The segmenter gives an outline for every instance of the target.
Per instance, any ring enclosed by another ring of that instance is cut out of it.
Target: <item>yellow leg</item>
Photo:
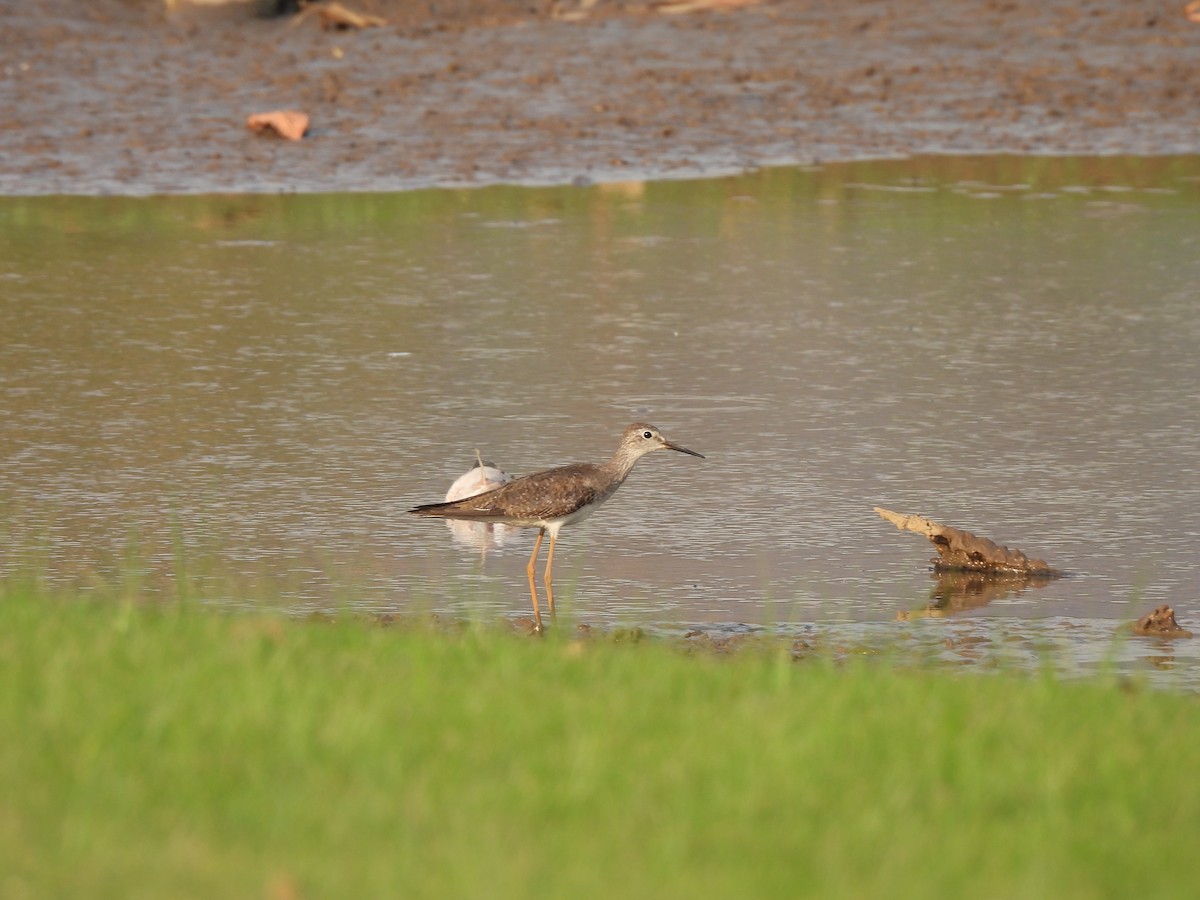
[[[535,566],[545,530],[539,530],[533,551],[527,567],[527,573],[534,613],[536,631],[542,632],[542,625],[539,604],[534,578]]]
[[[556,543],[556,533],[551,533],[548,551],[548,556],[544,576],[544,582],[548,598],[548,604],[551,615],[554,616],[554,603],[552,585],[552,567],[554,551]]]

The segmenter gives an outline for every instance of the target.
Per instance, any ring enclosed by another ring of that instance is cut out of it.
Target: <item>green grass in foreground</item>
[[[1200,882],[1200,863],[1189,851],[1200,839],[1200,784],[1190,765],[1200,740],[1199,698],[1118,686],[1115,682],[1061,683],[1048,676],[958,675],[875,664],[793,663],[783,652],[691,657],[654,641],[631,646],[470,630],[454,635],[354,621],[318,624],[175,607],[159,610],[0,592],[0,893],[1,897],[712,897],[716,896],[1061,897],[1190,896]]]

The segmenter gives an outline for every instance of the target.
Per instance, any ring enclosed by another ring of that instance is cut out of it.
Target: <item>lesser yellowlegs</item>
[[[520,527],[537,527],[539,531],[527,568],[536,628],[540,631],[542,626],[534,574],[543,537],[548,533],[550,538],[544,577],[549,609],[553,614],[552,566],[557,534],[562,527],[583,520],[617,491],[641,456],[657,450],[669,449],[704,459],[701,454],[668,441],[652,424],[636,423],[626,427],[616,451],[610,460],[602,464],[578,463],[542,471],[521,477],[481,494],[457,501],[422,505],[408,511],[416,515],[508,524]]]

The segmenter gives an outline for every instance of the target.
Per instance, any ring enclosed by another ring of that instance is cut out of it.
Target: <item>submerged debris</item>
[[[905,515],[875,506],[875,512],[901,530],[907,530],[926,536],[934,545],[939,555],[931,561],[936,572],[976,572],[1009,575],[1038,576],[1045,579],[1059,577],[1064,573],[1052,567],[1043,560],[1030,558],[1021,551],[1002,546],[963,530],[941,524],[917,515]]]
[[[656,0],[650,5],[658,12],[664,14],[683,14],[706,11],[726,11],[759,4],[760,0]]]
[[[551,18],[562,21],[580,21],[588,17],[598,0],[556,0],[551,9]]]
[[[264,113],[252,114],[247,118],[247,126],[252,130],[261,134],[275,134],[289,140],[299,141],[308,130],[309,118],[307,114],[298,110],[277,110]]]
[[[380,17],[355,11],[338,2],[310,3],[292,20],[294,26],[314,12],[317,16],[323,30],[347,30],[387,26],[387,21]]]
[[[1168,605],[1164,604],[1140,619],[1133,625],[1134,634],[1171,638],[1191,638],[1193,633],[1181,627],[1176,620],[1173,609]]]

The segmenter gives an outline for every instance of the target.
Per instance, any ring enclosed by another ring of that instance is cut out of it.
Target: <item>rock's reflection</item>
[[[935,583],[930,593],[930,601],[921,609],[901,611],[896,618],[901,619],[940,617],[983,607],[994,601],[1016,597],[1030,589],[1041,589],[1056,578],[1052,575],[1010,574],[1005,575],[958,571],[934,572],[931,576]]]

